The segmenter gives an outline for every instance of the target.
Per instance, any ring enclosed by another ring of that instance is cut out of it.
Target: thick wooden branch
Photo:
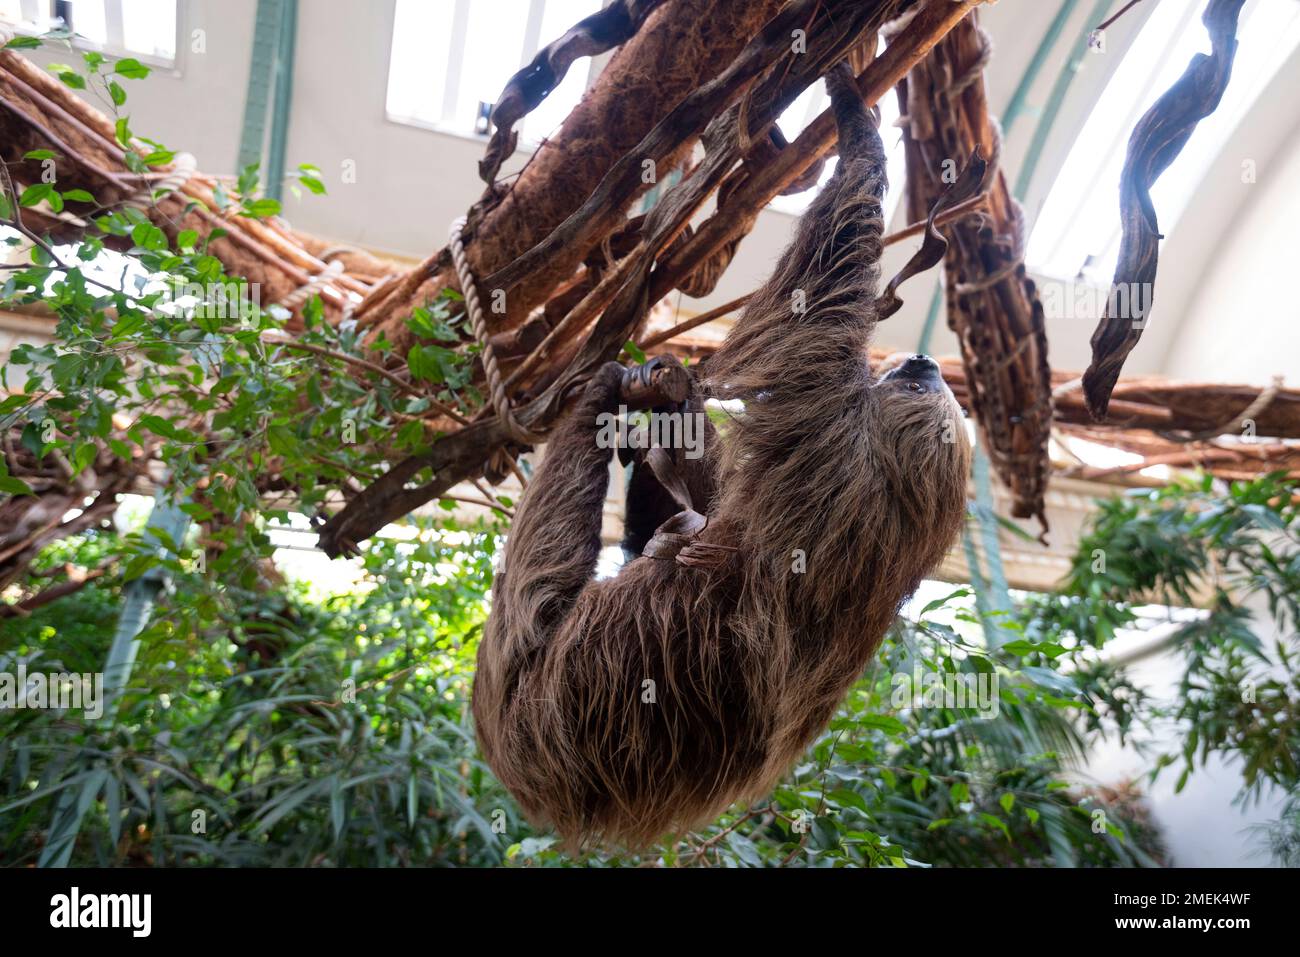
[[[544,142],[513,181],[490,188],[472,209],[464,233],[466,257],[479,280],[500,270],[545,239],[589,198],[606,174],[688,95],[717,76],[766,22],[784,6],[783,0],[675,0],[657,7],[636,33],[619,48],[593,85],[556,134]],[[412,308],[455,282],[449,261],[437,254],[408,275],[398,287],[366,299],[354,312],[360,325],[393,342],[401,355],[412,341],[404,320]],[[494,333],[520,324],[574,273],[599,239],[614,232],[625,219],[626,203],[603,208],[591,226],[592,243],[568,245],[507,296],[505,313],[488,317]],[[660,180],[688,156],[693,140],[675,143],[669,153],[652,156]],[[641,182],[628,202],[651,187]]]
[[[726,144],[715,148],[702,166],[666,194],[647,218],[641,257],[622,264],[622,284],[575,355],[540,395],[515,411],[517,419],[530,429],[545,428],[559,413],[572,388],[600,362],[612,357],[634,331],[650,305],[691,275],[700,262],[716,254],[745,231],[745,208],[760,207],[792,182],[834,143],[834,121],[828,112],[808,127],[789,149],[802,149],[783,164],[780,175],[756,168],[751,182],[735,185],[728,194],[727,207],[736,209],[741,225],[727,226],[717,215],[658,263],[650,260],[685,227],[688,218],[717,185],[731,155]],[[335,555],[473,472],[466,431],[441,438],[430,455],[394,466],[394,480],[375,483],[326,524],[321,533],[321,548]],[[799,83],[787,84],[780,78],[770,79],[766,93],[751,93],[746,99],[745,130],[765,129],[783,95],[803,87],[860,43],[869,24],[878,29],[902,5],[881,4],[814,9],[834,22],[838,44],[832,52],[806,53],[781,68],[801,75]],[[903,74],[980,0],[927,4],[881,56],[871,62],[860,81],[877,99],[902,78]],[[493,444],[480,448],[481,464],[506,440],[503,429],[483,423],[472,434],[473,441],[493,440]],[[721,105],[732,99],[722,77],[700,100]],[[438,478],[417,489],[406,489],[407,480],[425,467],[433,468]],[[770,31],[771,35],[754,43],[749,57],[763,60],[762,44],[775,43],[780,31]],[[665,142],[652,131],[648,138],[653,145]],[[502,276],[488,278],[486,287],[502,282]],[[644,142],[636,148],[634,157],[645,154]],[[745,65],[730,76],[747,76]],[[689,106],[677,117],[693,115]],[[620,172],[609,181],[620,184]]]
[[[626,42],[639,30],[649,16],[665,0],[613,0],[608,5],[573,26],[562,36],[539,51],[529,63],[509,80],[492,111],[492,121],[495,128],[484,158],[479,165],[480,175],[489,186],[493,185],[503,162],[513,154],[517,145],[517,134],[513,127],[546,98],[557,87],[576,60],[601,54]]]
[[[139,208],[174,241],[181,231],[193,230],[202,241],[219,229],[225,234],[209,243],[206,251],[221,261],[229,275],[244,278],[257,289],[262,307],[283,303],[297,317],[307,296],[294,294],[308,288],[320,294],[329,318],[337,319],[395,267],[355,250],[347,250],[294,232],[277,220],[260,220],[220,211],[215,194],[217,180],[194,169],[181,158],[143,174],[131,171],[111,120],[77,96],[60,81],[13,50],[0,52],[0,153],[18,187],[41,181],[41,161],[23,159],[27,151],[53,150],[60,191],[82,189],[94,197],[95,203],[69,202],[62,212],[40,207],[21,210],[25,224],[63,244],[81,239],[95,213],[130,205]],[[130,238],[105,237],[105,242],[128,249]],[[152,147],[132,141],[132,146],[140,156],[154,151]],[[344,267],[341,272],[329,272],[335,259]]]

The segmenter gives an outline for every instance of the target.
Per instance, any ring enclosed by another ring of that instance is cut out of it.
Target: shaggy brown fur
[[[728,431],[721,455],[699,459],[691,485],[719,491],[693,506],[710,517],[698,541],[727,547],[722,562],[693,568],[671,558],[637,557],[612,579],[593,581],[611,450],[596,447],[596,417],[617,408],[620,367],[611,363],[594,378],[575,412],[558,427],[541,468],[521,501],[494,589],[494,606],[479,650],[473,709],[483,754],[532,820],[550,823],[573,844],[600,841],[638,847],[711,819],[733,802],[764,795],[827,723],[850,685],[860,676],[901,604],[946,552],[962,524],[970,452],[958,407],[930,361],[918,356],[905,368],[877,378],[865,359],[875,317],[885,164],[880,139],[845,69],[827,76],[841,135],[839,168],[805,215],[773,277],[753,300],[709,368],[712,394],[746,399],[746,411]],[[796,289],[804,294],[805,310],[792,310]]]

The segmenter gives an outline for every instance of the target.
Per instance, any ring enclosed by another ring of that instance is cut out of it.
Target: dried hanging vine
[[[615,0],[602,9],[574,25],[561,37],[543,47],[527,65],[510,78],[494,106],[491,117],[494,129],[483,160],[479,164],[480,177],[490,186],[494,185],[502,164],[517,148],[518,137],[515,125],[542,102],[560,83],[575,60],[601,54],[617,47],[635,35],[649,16],[665,0]]]
[[[1120,183],[1120,203],[1122,234],[1119,257],[1106,311],[1092,337],[1092,360],[1082,379],[1089,410],[1097,420],[1105,419],[1112,390],[1127,358],[1140,339],[1149,314],[1157,272],[1160,235],[1156,211],[1150,195],[1151,186],[1180,153],[1201,120],[1215,111],[1229,80],[1237,46],[1236,35],[1239,14],[1246,0],[1210,0],[1202,19],[1211,40],[1212,54],[1196,53],[1180,79],[1164,93],[1138,122],[1131,136]],[[1127,307],[1116,311],[1122,301]]]
[[[944,264],[948,324],[960,342],[972,406],[983,444],[997,475],[1012,493],[1012,513],[1017,517],[1038,517],[1045,526],[1043,501],[1050,469],[1048,454],[1052,413],[1050,372],[1042,304],[1023,264],[1024,219],[999,167],[1000,135],[995,121],[989,116],[982,74],[991,53],[991,45],[973,12],[947,34],[899,86],[900,110],[904,120],[909,219],[920,220],[942,191],[962,158],[976,149],[989,158],[985,187],[989,199],[980,213],[944,227],[950,242]]]

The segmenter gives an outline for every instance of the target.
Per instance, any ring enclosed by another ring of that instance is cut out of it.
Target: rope
[[[310,278],[308,282],[286,295],[278,304],[291,311],[295,310],[304,305],[314,295],[319,293],[334,280],[343,274],[343,264],[339,261],[332,261],[322,270]]]
[[[980,42],[978,57],[969,65],[962,75],[954,79],[948,86],[947,91],[950,97],[956,97],[978,80],[982,79],[983,74],[992,57],[992,44],[988,34],[983,27],[978,27],[977,32]]]
[[[197,160],[191,153],[181,152],[174,157],[171,171],[152,183],[144,187],[121,204],[126,207],[146,210],[154,204],[161,194],[169,194],[180,190],[194,175],[197,169]]]
[[[527,428],[516,419],[507,394],[491,342],[473,274],[466,257],[461,233],[467,218],[462,216],[452,223],[449,236],[449,247],[474,334],[481,350],[480,354],[494,411],[512,438],[524,445],[536,445],[544,440],[543,435]]]
[[[1269,407],[1283,387],[1283,377],[1279,375],[1273,377],[1271,384],[1252,400],[1242,412],[1221,425],[1189,433],[1159,432],[1160,436],[1171,441],[1186,443],[1207,440],[1239,429],[1244,421],[1252,420]]]

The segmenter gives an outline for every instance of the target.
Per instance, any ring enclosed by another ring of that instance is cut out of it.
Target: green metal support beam
[[[257,163],[261,166],[265,195],[281,200],[286,166],[286,149],[291,108],[294,65],[296,48],[298,0],[258,0],[254,39],[238,158],[238,169]]]
[[[1114,0],[1097,0],[1076,41],[1051,91],[1041,114],[1028,150],[1021,165],[1013,193],[1017,199],[1023,201],[1027,193],[1043,150],[1074,78],[1079,71],[1088,52],[1089,39],[1095,24],[1103,22]]]
[[[1008,133],[1019,117],[1026,112],[1028,94],[1060,37],[1079,0],[1063,0],[1057,12],[1035,51],[1002,116],[1003,131]]]

